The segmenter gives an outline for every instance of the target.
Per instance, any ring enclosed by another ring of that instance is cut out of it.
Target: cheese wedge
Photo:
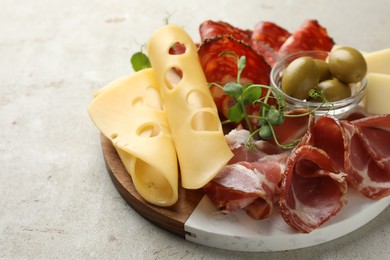
[[[365,57],[367,64],[367,69],[368,73],[375,73],[390,74],[390,49],[386,49],[378,51],[369,53],[368,53],[363,56]]]
[[[390,74],[369,73],[367,76],[367,84],[365,98],[365,107],[367,112],[371,114],[390,114]]]
[[[116,80],[98,92],[88,108],[89,115],[94,123],[100,130],[102,134],[112,141],[126,169],[130,174],[136,189],[145,200],[155,205],[162,206],[171,206],[178,200],[178,170],[176,152],[170,134],[169,126],[166,117],[166,112],[162,108],[158,85],[152,69],[146,69],[129,76]]]
[[[161,88],[161,94],[166,111],[174,144],[177,152],[180,168],[182,187],[189,189],[197,189],[202,187],[211,180],[228,161],[233,156],[224,137],[216,106],[210,93],[207,82],[200,63],[195,44],[189,36],[179,25],[168,25],[153,33],[147,45],[147,52]],[[172,46],[184,48],[184,52],[171,51]]]

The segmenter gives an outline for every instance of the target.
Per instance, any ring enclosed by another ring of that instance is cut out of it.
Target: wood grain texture
[[[204,195],[203,190],[187,190],[179,187],[179,198],[177,203],[169,207],[159,207],[152,205],[144,200],[137,192],[130,177],[110,140],[101,135],[101,142],[103,154],[108,172],[114,185],[120,194],[130,206],[146,219],[158,226],[180,236],[185,237],[184,225],[188,218]]]

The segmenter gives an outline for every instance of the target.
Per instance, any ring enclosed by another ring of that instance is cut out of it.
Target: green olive
[[[348,83],[355,83],[361,81],[367,73],[367,64],[363,56],[360,52],[353,48],[349,47],[341,47],[332,51],[329,55],[328,63],[329,65],[329,69],[332,75],[341,81]]]
[[[318,84],[317,89],[322,90],[327,100],[331,102],[338,101],[347,98],[351,96],[351,91],[350,86],[347,85],[335,78],[333,79],[323,81]]]
[[[318,59],[314,59],[315,62],[319,70],[319,80],[320,82],[326,80],[331,79],[332,77],[331,72],[330,74],[328,63],[326,61]]]
[[[311,89],[315,88],[319,82],[319,70],[316,64],[312,58],[308,57],[301,57],[296,59],[288,65],[283,74],[282,78],[282,82],[281,86],[283,91],[288,95],[295,98],[304,100],[310,96],[308,94]]]

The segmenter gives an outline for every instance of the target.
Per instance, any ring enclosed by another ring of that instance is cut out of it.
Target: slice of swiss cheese
[[[107,138],[111,140],[119,155],[126,169],[131,176],[135,187],[139,193],[146,201],[159,206],[171,206],[178,200],[178,170],[176,152],[171,138],[168,124],[166,118],[166,113],[162,108],[158,86],[153,69],[145,69],[132,75],[116,80],[98,92],[88,108],[89,115],[94,123]]]
[[[232,157],[232,153],[228,146],[223,133],[216,106],[210,93],[207,82],[200,63],[195,44],[189,36],[179,25],[168,25],[161,28],[152,35],[147,45],[147,49],[151,64],[161,88],[161,94],[167,114],[173,140],[179,161],[182,187],[189,189],[197,189],[202,187],[211,180],[228,161]],[[170,49],[177,44],[185,47],[185,52],[180,54],[170,54]]]

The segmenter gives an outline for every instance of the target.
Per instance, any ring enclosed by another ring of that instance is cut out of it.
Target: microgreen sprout
[[[301,139],[295,139],[285,144],[279,143],[275,134],[274,127],[283,124],[286,117],[291,117],[306,116],[312,113],[324,104],[328,103],[322,91],[314,90],[309,94],[311,98],[323,100],[321,104],[315,109],[303,114],[292,115],[285,113],[286,104],[284,99],[281,94],[276,91],[273,87],[260,84],[249,84],[243,85],[241,82],[241,75],[246,65],[246,56],[239,57],[233,52],[223,52],[219,55],[231,55],[237,59],[237,77],[236,82],[228,82],[223,86],[217,83],[210,83],[209,87],[214,86],[218,87],[227,95],[233,98],[236,103],[227,110],[227,120],[221,123],[239,123],[244,122],[250,132],[250,136],[247,141],[247,147],[251,147],[251,140],[260,138],[265,139],[273,138],[277,145],[284,149],[290,149],[296,146]],[[247,107],[256,105],[260,106],[258,115],[248,114]]]

